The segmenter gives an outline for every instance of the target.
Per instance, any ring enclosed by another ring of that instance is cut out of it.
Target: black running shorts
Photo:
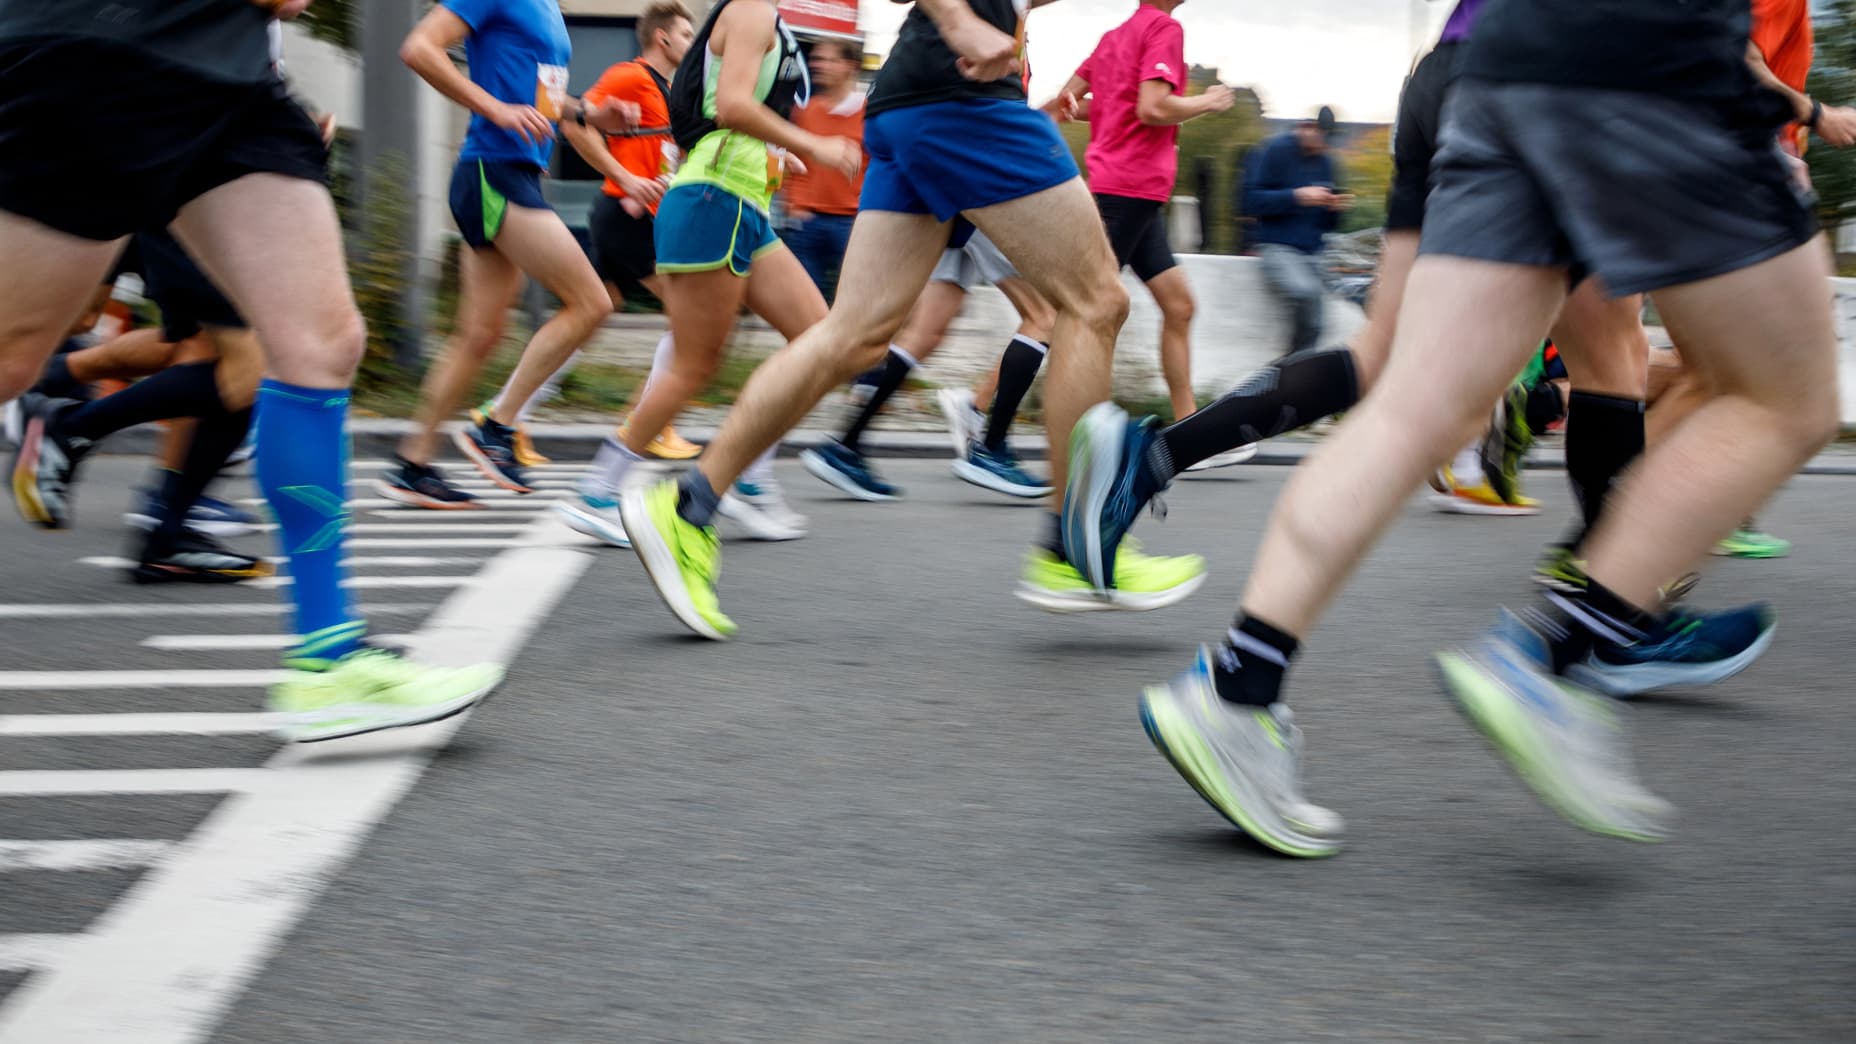
[[[82,238],[108,242],[145,229],[166,227],[181,207],[209,191],[248,174],[271,173],[321,182],[325,177],[326,153],[317,127],[281,84],[245,85],[216,82],[130,47],[85,38],[0,44],[0,209]]]
[[[1795,182],[1775,139],[1784,115],[1753,99],[1719,102],[1599,88],[1496,82],[1465,77],[1450,90],[1434,168],[1420,253],[1535,266],[1568,267],[1575,280],[1587,272],[1600,276],[1613,296],[1650,291],[1735,272],[1808,243],[1818,230],[1809,192]]]
[[[602,280],[628,293],[642,286],[642,280],[656,274],[656,260],[654,218],[648,211],[638,218],[626,213],[620,199],[602,192],[593,206],[589,220],[589,234],[594,265]]]
[[[1178,265],[1167,238],[1162,202],[1122,196],[1097,194],[1095,199],[1119,267],[1130,267],[1144,284]]]
[[[205,327],[242,330],[248,325],[243,318],[173,237],[165,232],[139,234],[134,241],[141,254],[141,269],[146,287],[146,296],[160,308],[164,341],[177,343],[197,334]]]
[[[1446,91],[1456,77],[1461,44],[1449,41],[1438,46],[1421,59],[1408,78],[1401,93],[1393,137],[1394,172],[1387,197],[1386,231],[1417,230],[1423,225],[1431,165],[1437,146],[1437,139]]]

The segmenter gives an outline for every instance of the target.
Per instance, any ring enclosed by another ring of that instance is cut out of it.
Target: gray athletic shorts
[[[1007,278],[1019,278],[1019,274],[996,246],[982,233],[975,229],[965,246],[946,250],[930,277],[933,282],[951,283],[969,291],[980,284],[995,284]]]
[[[1809,193],[1795,183],[1775,142],[1778,126],[1764,100],[1713,102],[1603,89],[1505,83],[1460,78],[1446,100],[1420,252],[1526,265],[1569,267],[1575,280],[1596,273],[1617,296],[1689,283],[1745,268],[1802,246],[1818,231]]]

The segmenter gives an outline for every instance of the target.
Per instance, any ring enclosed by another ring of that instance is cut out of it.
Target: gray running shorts
[[[1807,243],[1818,231],[1810,194],[1795,183],[1777,146],[1771,108],[1759,101],[1717,102],[1605,89],[1497,82],[1460,78],[1446,100],[1420,252],[1526,265],[1569,267],[1575,281],[1588,273],[1602,277],[1610,292],[1619,296],[1685,284],[1746,268]]]
[[[980,285],[997,283],[1005,279],[1019,277],[1019,273],[992,242],[976,229],[963,247],[947,249],[931,275],[931,281],[955,284],[969,291]]]

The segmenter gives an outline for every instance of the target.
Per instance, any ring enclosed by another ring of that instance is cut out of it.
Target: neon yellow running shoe
[[[1190,596],[1207,580],[1206,561],[1200,556],[1155,557],[1142,553],[1136,540],[1124,540],[1116,556],[1114,589],[1095,590],[1077,568],[1047,549],[1035,548],[1028,555],[1017,593],[1020,599],[1046,611],[1058,613],[1105,611],[1149,611],[1171,606]]]
[[[269,707],[278,718],[277,734],[295,742],[313,742],[438,721],[463,712],[487,696],[503,680],[503,667],[490,664],[459,668],[444,668],[413,663],[390,651],[368,648],[350,654],[322,669],[297,669],[270,690]]]
[[[1717,556],[1756,559],[1767,559],[1785,557],[1791,549],[1791,542],[1756,529],[1750,520],[1717,544],[1712,553]]]
[[[675,615],[697,634],[720,642],[735,634],[738,626],[720,610],[715,588],[721,565],[720,539],[714,527],[698,527],[684,520],[677,512],[678,490],[676,481],[664,481],[644,486],[635,486],[621,495],[619,508],[623,527],[660,596]]]

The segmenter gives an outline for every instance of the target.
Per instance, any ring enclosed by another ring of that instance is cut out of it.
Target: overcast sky
[[[1319,104],[1332,104],[1343,120],[1390,121],[1395,111],[1398,89],[1416,51],[1430,42],[1453,4],[1447,0],[1189,0],[1174,13],[1184,27],[1188,62],[1219,68],[1225,83],[1252,86],[1264,100],[1267,116],[1303,116]],[[1030,25],[1034,101],[1050,96],[1089,53],[1102,34],[1128,18],[1137,0],[1063,0],[1033,13]],[[887,53],[908,6],[884,0],[862,0],[861,11],[870,50]]]

